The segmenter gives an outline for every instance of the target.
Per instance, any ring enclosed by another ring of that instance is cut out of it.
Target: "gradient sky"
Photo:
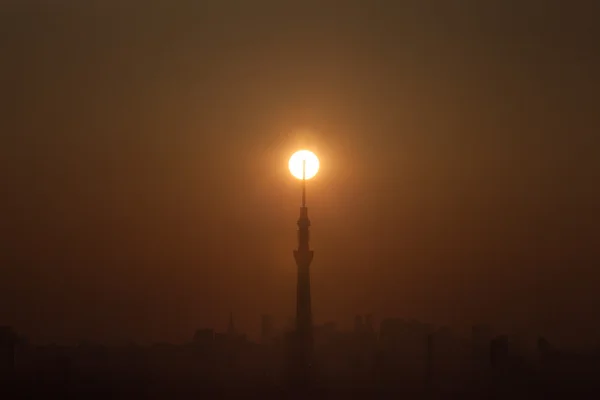
[[[400,316],[462,327],[482,320],[507,328],[532,329],[563,338],[574,332],[598,336],[600,183],[598,7],[593,1],[338,1],[153,1],[4,1],[0,7],[0,183],[0,324],[9,324],[36,340],[189,340],[197,327],[211,326],[224,331],[231,310],[240,328],[256,336],[261,312],[283,319],[295,311],[295,266],[292,255],[300,196],[299,185],[287,172],[287,159],[296,148],[309,147],[321,157],[321,172],[307,187],[315,257],[312,270],[313,308],[316,322],[335,320],[347,326],[356,313],[374,312],[378,317]]]

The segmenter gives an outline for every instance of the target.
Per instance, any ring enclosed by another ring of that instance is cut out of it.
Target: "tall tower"
[[[298,248],[294,252],[294,256],[297,266],[297,293],[296,316],[296,332],[301,336],[312,341],[312,319],[311,304],[310,281],[310,267],[313,257],[313,252],[309,247],[309,233],[310,221],[308,217],[308,209],[306,206],[306,162],[304,159],[303,164],[302,195],[302,204],[300,208],[300,216],[297,222],[298,228]]]
[[[302,203],[300,209],[300,216],[297,222],[298,228],[298,247],[294,252],[294,256],[297,266],[297,288],[296,311],[296,327],[295,332],[296,344],[295,348],[296,354],[296,367],[300,369],[296,371],[302,375],[307,376],[312,363],[313,338],[310,281],[310,267],[313,257],[313,252],[309,246],[309,233],[310,221],[308,217],[308,210],[306,206],[306,160],[303,160],[302,183]]]

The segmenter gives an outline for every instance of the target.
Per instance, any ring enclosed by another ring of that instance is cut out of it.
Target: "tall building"
[[[509,340],[507,335],[501,335],[494,338],[490,343],[490,360],[492,367],[496,370],[504,370],[508,367],[509,355]]]
[[[211,345],[214,339],[214,330],[212,329],[197,329],[193,337],[193,343],[199,345]]]
[[[309,247],[309,228],[311,224],[308,215],[308,209],[306,206],[306,197],[305,160],[303,167],[302,194],[302,204],[300,208],[300,216],[297,222],[298,228],[298,247],[294,252],[294,256],[297,266],[297,291],[296,314],[296,332],[308,343],[312,342],[312,317],[311,302],[310,279],[310,267],[313,257],[313,252]]]
[[[303,177],[302,184],[302,204],[300,208],[300,216],[297,222],[298,228],[298,248],[294,252],[294,256],[297,266],[297,292],[296,315],[296,331],[308,341],[312,335],[312,317],[311,302],[310,279],[310,267],[313,257],[313,252],[309,247],[309,228],[311,224],[308,215],[308,209],[306,206],[306,181]],[[305,174],[305,162],[304,160],[303,175]]]
[[[471,332],[471,336],[472,354],[475,359],[483,361],[488,361],[489,347],[490,342],[493,338],[491,326],[480,324],[472,327]]]
[[[374,334],[375,330],[374,325],[374,318],[373,314],[367,314],[365,317],[365,327],[366,331],[370,334]]]
[[[294,378],[304,381],[309,377],[312,366],[313,338],[313,331],[311,301],[310,278],[310,267],[313,257],[313,252],[309,246],[309,228],[311,224],[308,215],[308,209],[306,206],[306,181],[305,177],[306,163],[304,160],[303,165],[302,194],[302,201],[300,209],[300,215],[297,222],[298,228],[298,248],[293,252],[297,267],[297,285],[296,314],[293,351],[293,371]]]
[[[13,378],[15,370],[15,349],[17,342],[17,336],[11,327],[5,326],[0,326],[0,387],[4,384],[4,380]]]

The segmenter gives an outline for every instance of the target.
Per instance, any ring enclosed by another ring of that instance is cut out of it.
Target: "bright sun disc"
[[[306,165],[305,178],[310,179],[314,177],[317,173],[320,165],[318,157],[312,152],[308,150],[300,150],[295,153],[290,157],[288,165],[291,173],[295,178],[299,179],[303,179],[303,161],[306,160]]]

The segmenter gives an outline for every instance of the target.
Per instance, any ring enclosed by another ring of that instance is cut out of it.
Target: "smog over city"
[[[600,393],[600,293],[600,81],[599,6],[595,1],[475,0],[318,1],[168,0],[6,0],[0,8],[0,398],[332,398],[596,398]]]

